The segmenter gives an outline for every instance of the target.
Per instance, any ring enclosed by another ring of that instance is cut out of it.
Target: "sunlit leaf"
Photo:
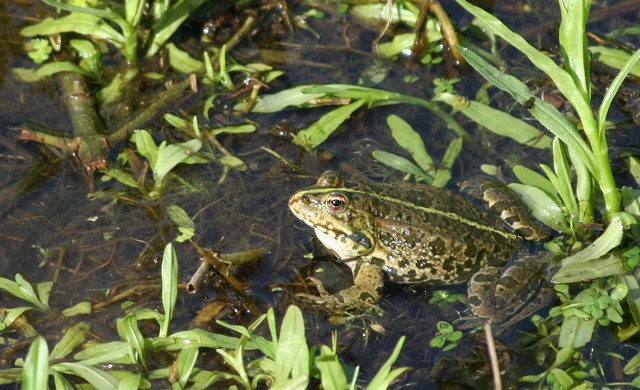
[[[535,218],[547,226],[555,230],[567,233],[571,231],[570,227],[567,225],[565,217],[561,207],[547,193],[536,187],[517,183],[513,183],[508,186],[520,195],[525,203],[530,209]]]
[[[114,389],[118,387],[118,379],[105,371],[97,369],[97,368],[74,362],[63,362],[51,366],[51,369],[63,373],[67,373],[77,375],[88,382],[97,389]]]
[[[592,59],[619,70],[623,69],[629,61],[632,56],[628,51],[604,46],[590,46],[589,49],[592,55]],[[629,73],[636,77],[640,77],[640,64],[637,62],[630,67]]]
[[[48,349],[47,344],[44,338],[39,335],[32,343],[25,359],[25,365],[22,374],[22,389],[33,390],[44,390],[48,389],[47,383],[48,383],[49,368],[48,359]]]
[[[164,44],[178,28],[186,18],[204,2],[204,0],[177,0],[179,1],[172,2],[170,8],[164,13],[160,19],[153,24],[149,38],[149,47],[146,53],[147,57],[153,56]]]
[[[173,68],[182,73],[187,74],[197,72],[203,68],[204,63],[191,57],[188,53],[178,48],[173,43],[169,43],[166,47],[168,54],[169,59],[169,63]]]
[[[337,355],[327,346],[321,345],[320,355],[315,358],[315,365],[320,372],[320,376],[324,389],[347,389],[347,379],[342,366]]]
[[[66,317],[71,317],[79,315],[92,314],[92,306],[90,302],[84,301],[80,302],[73,306],[63,310],[61,314]]]
[[[579,348],[587,344],[591,339],[596,322],[595,318],[587,320],[575,316],[564,318],[560,331],[558,341],[560,348]]]
[[[275,368],[274,385],[277,386],[279,380],[290,378],[306,377],[308,381],[309,371],[309,351],[306,340],[305,335],[304,319],[302,313],[298,307],[293,305],[288,308],[281,325],[278,342],[275,362],[276,364]],[[304,387],[307,387],[305,382]]]
[[[336,129],[350,117],[353,112],[364,105],[368,101],[365,99],[355,100],[353,103],[332,110],[324,115],[317,121],[308,128],[298,132],[294,141],[298,145],[312,148],[316,147],[326,140]]]
[[[414,160],[423,171],[429,172],[434,170],[434,164],[433,160],[427,151],[421,136],[403,119],[395,115],[391,115],[387,117],[387,123],[391,131],[392,136],[396,142],[410,154]]]
[[[51,35],[70,32],[78,34],[97,37],[108,41],[115,44],[120,44],[124,43],[124,36],[115,30],[101,19],[103,18],[94,15],[77,13],[74,13],[57,18],[45,18],[42,22],[23,28],[20,33],[24,36],[31,37],[39,35]]]
[[[402,172],[411,174],[415,176],[417,181],[425,182],[430,184],[433,180],[433,178],[423,171],[415,164],[407,159],[397,155],[379,150],[375,150],[371,153],[374,158],[382,163]]]
[[[511,138],[522,144],[538,148],[548,148],[551,144],[551,138],[538,129],[523,121],[503,111],[495,109],[485,104],[448,93],[441,93],[433,97],[433,101],[441,101],[450,105],[457,111],[459,111],[470,119],[494,133],[503,136]],[[461,104],[460,100],[464,100],[464,104]]]
[[[624,232],[622,221],[616,217],[610,223],[605,232],[590,245],[581,251],[562,260],[563,267],[572,264],[590,260],[604,256],[607,253],[612,249],[620,245]]]
[[[79,322],[66,330],[64,335],[53,348],[50,354],[49,359],[53,361],[66,358],[75,348],[83,343],[90,328],[90,324],[87,322]]]
[[[170,242],[165,248],[163,256],[161,271],[162,287],[162,301],[164,312],[164,319],[161,325],[159,336],[164,337],[169,334],[169,327],[171,319],[172,319],[176,301],[178,288],[178,271],[177,256],[173,246]]]
[[[409,369],[408,367],[399,368],[391,370],[393,363],[397,360],[405,340],[405,336],[402,336],[398,341],[393,351],[389,357],[380,368],[377,373],[366,388],[367,390],[380,389],[385,389],[401,374]]]

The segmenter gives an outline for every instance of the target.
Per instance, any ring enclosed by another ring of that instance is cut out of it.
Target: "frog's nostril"
[[[302,198],[303,202],[308,203],[310,200],[307,194],[303,195]]]

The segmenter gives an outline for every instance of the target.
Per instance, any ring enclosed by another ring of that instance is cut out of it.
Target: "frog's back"
[[[369,212],[377,237],[377,248],[370,256],[370,261],[379,263],[393,281],[400,283],[411,283],[428,282],[432,284],[453,284],[465,281],[480,268],[497,258],[509,258],[517,246],[518,239],[500,219],[476,207],[464,198],[447,190],[431,186],[408,183],[391,184],[359,184],[351,189],[351,199],[355,208]]]

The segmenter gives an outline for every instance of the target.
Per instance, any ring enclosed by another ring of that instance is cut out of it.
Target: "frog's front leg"
[[[468,299],[471,312],[477,317],[488,320],[493,323],[502,323],[507,322],[512,324],[528,316],[538,310],[548,302],[552,295],[550,286],[545,277],[547,270],[553,259],[553,254],[547,253],[540,256],[529,256],[521,258],[504,268],[492,266],[485,267],[472,276],[469,282],[468,289]]]
[[[356,310],[375,307],[375,305],[381,298],[384,285],[384,279],[381,269],[377,266],[367,263],[363,263],[354,270],[354,274],[353,285],[334,294],[329,294],[318,279],[310,277],[310,281],[315,284],[320,296],[317,302],[322,304],[324,308],[330,311],[342,311],[348,309],[356,309]]]

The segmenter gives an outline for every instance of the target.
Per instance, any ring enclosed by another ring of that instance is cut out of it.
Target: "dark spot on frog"
[[[430,267],[430,264],[428,260],[423,258],[418,260],[417,260],[415,264],[416,268],[420,269],[421,270],[428,269],[426,268]]]
[[[464,252],[464,255],[469,258],[476,258],[478,250],[477,246],[473,240],[465,240],[466,248]]]
[[[370,249],[374,246],[370,240],[367,235],[366,236],[363,232],[357,231],[359,232],[355,232],[349,236],[350,239],[356,242],[362,246],[368,249]]]
[[[438,237],[428,243],[428,247],[432,254],[432,255],[437,256],[441,256],[445,254],[446,250],[446,246],[445,241]]]

